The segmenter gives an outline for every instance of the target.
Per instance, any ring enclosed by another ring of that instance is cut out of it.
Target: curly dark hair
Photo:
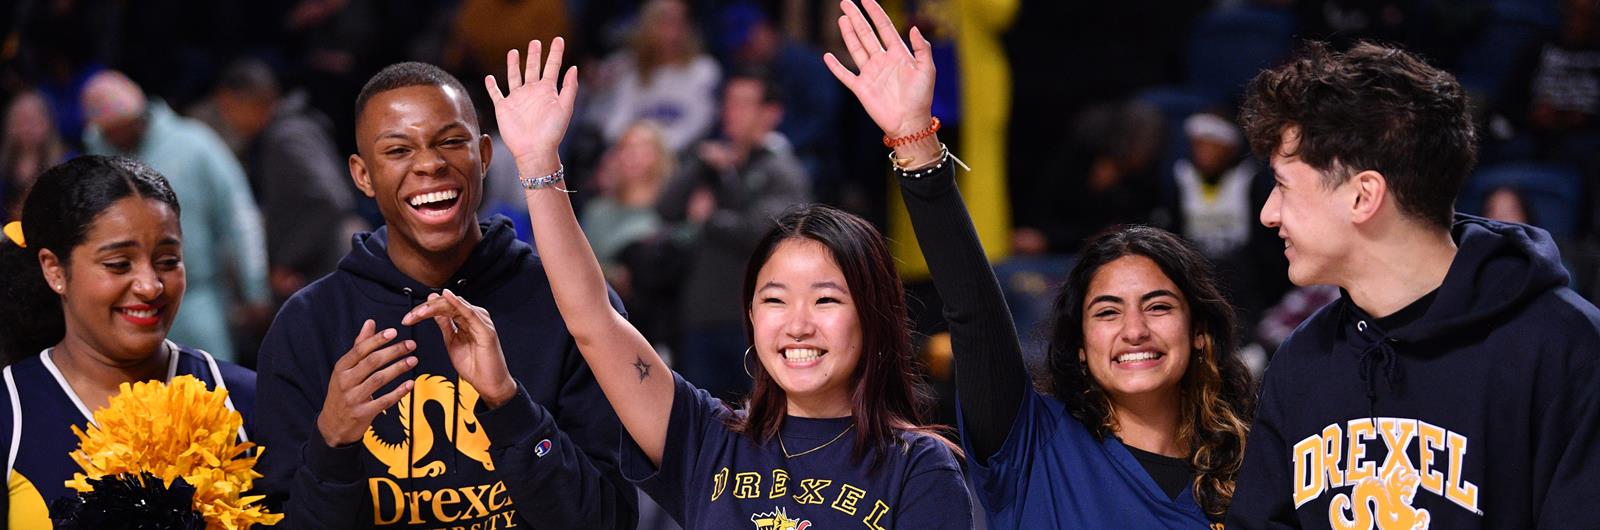
[[[36,354],[60,341],[65,333],[65,322],[59,296],[48,287],[38,260],[39,250],[48,248],[65,265],[70,262],[72,249],[81,244],[98,216],[115,202],[128,197],[139,197],[158,201],[168,205],[176,216],[181,213],[176,195],[164,177],[144,164],[130,158],[89,155],[78,157],[46,170],[32,187],[23,205],[21,218],[26,249],[7,239],[0,241],[0,299],[0,350],[8,364]]]
[[[1130,254],[1150,258],[1178,288],[1190,309],[1190,329],[1207,337],[1202,348],[1194,353],[1179,383],[1181,416],[1178,438],[1189,447],[1189,462],[1198,476],[1194,485],[1195,499],[1208,514],[1224,515],[1233,497],[1235,479],[1240,469],[1253,408],[1253,384],[1247,370],[1235,355],[1238,326],[1235,311],[1219,290],[1213,266],[1196,248],[1168,231],[1145,226],[1127,226],[1103,234],[1088,242],[1054,303],[1051,335],[1042,387],[1064,403],[1070,414],[1101,440],[1117,431],[1110,398],[1096,380],[1083,369],[1077,353],[1084,347],[1084,304],[1090,284],[1101,267]]]
[[[1455,198],[1476,161],[1477,136],[1464,89],[1451,74],[1433,67],[1405,50],[1363,41],[1343,52],[1332,51],[1326,43],[1310,42],[1288,63],[1261,73],[1250,82],[1241,111],[1241,121],[1255,155],[1267,161],[1278,155],[1295,157],[1322,173],[1324,188],[1332,189],[1359,172],[1373,170],[1383,175],[1402,212],[1429,225],[1448,230],[1452,222]]]

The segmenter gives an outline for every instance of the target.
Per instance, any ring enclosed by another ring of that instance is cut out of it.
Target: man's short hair
[[[762,103],[766,105],[783,105],[784,90],[768,69],[755,66],[737,68],[727,77],[727,82],[738,80],[754,81],[762,87]]]
[[[219,89],[255,96],[274,97],[278,96],[281,90],[276,76],[270,66],[261,59],[250,57],[245,57],[230,63],[223,71],[219,77],[217,85]]]
[[[385,67],[368,80],[358,95],[355,104],[355,119],[358,124],[370,99],[384,92],[397,89],[415,86],[427,86],[450,87],[460,92],[466,105],[467,117],[474,126],[478,125],[476,109],[469,94],[459,80],[439,67],[430,64],[418,62],[402,62]]]
[[[1298,146],[1291,154],[1323,174],[1322,184],[1331,190],[1361,171],[1374,170],[1384,175],[1401,211],[1430,225],[1448,230],[1453,220],[1454,201],[1476,160],[1476,134],[1465,91],[1453,76],[1400,49],[1361,41],[1345,52],[1334,52],[1324,43],[1309,43],[1287,64],[1262,72],[1249,84],[1240,117],[1254,154],[1268,161],[1281,150],[1285,130],[1298,131]]]

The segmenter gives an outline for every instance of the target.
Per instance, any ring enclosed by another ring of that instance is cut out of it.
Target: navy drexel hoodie
[[[1554,242],[1538,228],[1458,215],[1451,234],[1459,249],[1440,288],[1411,306],[1382,319],[1371,318],[1345,296],[1318,311],[1283,344],[1269,366],[1226,527],[1230,528],[1600,528],[1600,513],[1591,505],[1600,494],[1600,311],[1571,291]]]
[[[263,342],[259,360],[258,407],[259,439],[267,449],[260,464],[262,490],[287,513],[287,529],[418,528],[633,528],[637,520],[636,491],[617,472],[620,425],[560,317],[539,260],[531,246],[516,240],[512,222],[501,215],[480,222],[484,237],[461,268],[446,282],[449,289],[491,313],[511,375],[518,381],[518,397],[490,411],[452,367],[438,327],[430,320],[410,327],[400,326],[401,317],[435,291],[402,273],[388,258],[386,228],[358,236],[336,271],[301,290],[284,305]],[[405,380],[416,381],[409,397],[377,416],[362,440],[347,447],[328,448],[316,427],[334,363],[350,349],[363,321],[374,318],[378,329],[397,328],[398,340],[415,339],[417,366],[376,393],[381,396]]]

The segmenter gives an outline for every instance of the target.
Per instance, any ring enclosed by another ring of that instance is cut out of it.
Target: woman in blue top
[[[556,88],[564,42],[556,38],[541,75],[538,41],[530,43],[526,84],[516,50],[508,53],[508,95],[504,95],[491,76],[486,80],[502,136],[518,162],[534,230],[535,241],[561,316],[633,442],[624,444],[622,469],[686,528],[793,530],[816,528],[968,529],[971,525],[970,504],[953,448],[923,422],[929,396],[915,374],[902,287],[881,236],[861,218],[824,206],[804,207],[784,215],[774,227],[749,227],[767,233],[755,249],[743,279],[746,330],[753,343],[745,358],[755,386],[742,411],[733,409],[669,371],[647,341],[609,304],[602,272],[572,213],[557,152],[576,94],[576,70],[568,70],[560,92]],[[435,318],[453,355],[460,348],[499,348],[488,315],[448,291],[413,310],[402,323]]]
[[[850,2],[842,2],[841,33],[860,73],[855,75],[830,54],[824,60],[886,134],[914,228],[944,303],[954,348],[963,441],[972,464],[974,482],[993,528],[1200,528],[1220,521],[1231,497],[1248,425],[1249,378],[1234,354],[1235,314],[1218,290],[1211,266],[1195,249],[1168,232],[1146,227],[1118,228],[1088,244],[1056,301],[1043,393],[1031,388],[1013,322],[957,190],[951,158],[936,137],[930,109],[935,75],[928,41],[913,27],[914,55],[902,42],[888,17],[873,0],[864,0],[873,24]]]
[[[217,361],[204,351],[177,345],[165,339],[184,296],[185,286],[179,204],[172,189],[161,175],[137,161],[121,157],[81,156],[45,171],[23,203],[21,228],[9,227],[0,247],[0,351],[6,359],[0,396],[0,452],[6,459],[5,517],[11,528],[51,529],[46,504],[71,493],[63,484],[81,469],[68,455],[79,443],[71,427],[85,428],[91,421],[91,411],[105,407],[121,384],[192,375],[214,388],[229,390],[229,405],[242,413],[246,422],[238,435],[244,439],[252,417],[255,377],[248,369]]]

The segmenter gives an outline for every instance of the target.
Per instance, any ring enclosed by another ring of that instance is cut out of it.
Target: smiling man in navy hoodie
[[[1316,313],[1283,343],[1268,369],[1227,523],[1227,528],[1600,528],[1600,513],[1591,504],[1600,494],[1600,311],[1570,290],[1555,245],[1544,230],[1453,214],[1454,199],[1474,164],[1476,138],[1465,93],[1453,77],[1400,50],[1364,43],[1341,53],[1313,44],[1288,64],[1260,74],[1251,84],[1242,117],[1256,154],[1269,157],[1278,181],[1259,217],[1284,239],[1290,279],[1297,285],[1330,284],[1341,287],[1342,297]]]
[[[432,65],[401,62],[374,75],[357,98],[357,153],[348,159],[356,187],[377,202],[387,226],[357,237],[336,271],[300,291],[284,305],[261,347],[258,386],[260,441],[264,446],[262,487],[287,515],[287,529],[438,528],[487,530],[505,528],[633,528],[636,523],[636,491],[617,472],[620,425],[563,325],[534,249],[516,240],[509,218],[476,219],[491,150],[467,93],[456,79]],[[448,353],[433,321],[402,327],[403,315],[445,288],[492,312],[505,355]]]

